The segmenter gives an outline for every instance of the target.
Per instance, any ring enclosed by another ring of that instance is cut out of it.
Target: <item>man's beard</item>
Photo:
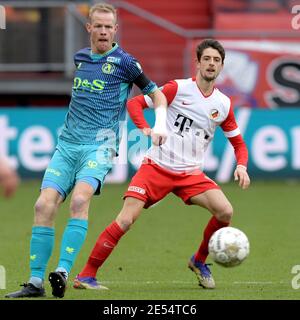
[[[214,81],[217,77],[216,75],[214,76],[209,76],[211,77],[204,75],[202,76],[205,81],[210,82]]]

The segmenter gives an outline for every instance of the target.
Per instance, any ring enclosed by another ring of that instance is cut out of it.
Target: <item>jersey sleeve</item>
[[[127,110],[131,119],[136,126],[137,128],[141,129],[146,128],[150,128],[150,126],[147,122],[144,116],[143,111],[144,109],[148,107],[147,103],[143,95],[139,95],[131,99],[127,102]]]
[[[228,115],[224,122],[221,125],[222,130],[223,130],[225,135],[233,146],[236,159],[238,165],[242,165],[246,167],[247,167],[248,159],[248,150],[246,145],[244,141],[239,128],[236,122],[236,120],[234,114],[232,105],[231,104],[230,109]]]
[[[144,95],[146,95],[153,92],[157,89],[157,85],[152,81],[146,77],[139,62],[134,58],[132,57],[129,64],[129,81],[135,83],[140,89]]]
[[[141,129],[146,128],[150,128],[150,127],[146,120],[144,116],[143,110],[148,107],[153,107],[153,103],[151,98],[148,96],[139,95],[129,100],[127,104],[127,109],[130,116],[130,117],[136,126]],[[176,81],[170,81],[162,87],[160,88],[161,90],[164,94],[166,96],[168,105],[170,105],[174,99],[176,95],[178,89],[178,85]]]
[[[178,89],[178,84],[176,81],[172,80],[172,81],[167,82],[164,86],[160,87],[160,89],[166,97],[168,106],[172,103],[177,93]],[[153,103],[151,98],[149,96],[145,96],[145,100],[147,104],[147,106],[152,108],[153,107]]]
[[[75,53],[73,57],[74,64],[76,68],[78,68],[79,62],[77,57],[78,53]]]
[[[170,105],[174,99],[177,93],[178,89],[178,83],[176,81],[172,80],[173,81],[170,81],[163,86],[162,91],[166,97],[168,105]]]

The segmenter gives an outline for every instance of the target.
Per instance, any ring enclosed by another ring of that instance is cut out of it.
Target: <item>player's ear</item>
[[[91,25],[88,21],[86,24],[86,30],[89,32],[87,33],[91,33]]]
[[[119,25],[117,23],[115,26],[115,31],[116,33],[119,27]]]

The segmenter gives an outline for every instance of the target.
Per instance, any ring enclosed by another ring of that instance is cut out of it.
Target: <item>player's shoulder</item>
[[[123,47],[118,46],[115,51],[113,51],[111,55],[115,55],[119,57],[125,62],[129,62],[133,60],[136,60],[134,56],[122,48]]]
[[[179,89],[180,88],[184,88],[185,87],[193,84],[193,79],[191,78],[186,78],[182,79],[175,79],[171,81],[170,82],[177,85]]]
[[[193,85],[193,78],[185,78],[183,79],[175,79],[171,81],[168,82],[169,86],[176,87],[177,93],[183,93],[189,91]]]
[[[216,88],[214,90],[214,94],[215,96],[220,102],[224,107],[229,108],[230,108],[231,102],[230,98],[219,90],[220,89]]]
[[[74,54],[74,62],[77,67],[80,63],[90,63],[91,61],[91,48],[87,47],[79,50]]]
[[[123,47],[118,46],[115,51],[114,51],[108,56],[107,61],[109,61],[115,63],[116,63],[116,59],[119,61],[117,62],[121,67],[127,69],[125,70],[129,70],[137,68],[142,72],[142,68],[140,64],[136,58],[131,54],[122,48]]]
[[[91,49],[90,47],[85,47],[87,48],[83,48],[79,50],[75,53],[74,57],[79,59],[80,58],[88,58],[90,57]]]

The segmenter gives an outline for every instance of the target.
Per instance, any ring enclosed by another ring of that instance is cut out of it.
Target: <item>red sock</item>
[[[223,227],[225,227],[229,225],[230,224],[226,222],[222,222],[218,220],[213,216],[209,221],[204,231],[203,235],[203,239],[199,248],[195,255],[195,260],[204,263],[209,253],[208,250],[208,246],[209,240],[213,233],[219,229]]]
[[[101,265],[103,264],[117,244],[119,240],[125,233],[114,220],[99,236],[95,245],[91,253],[85,266],[79,274],[79,277],[96,277],[96,274]]]

